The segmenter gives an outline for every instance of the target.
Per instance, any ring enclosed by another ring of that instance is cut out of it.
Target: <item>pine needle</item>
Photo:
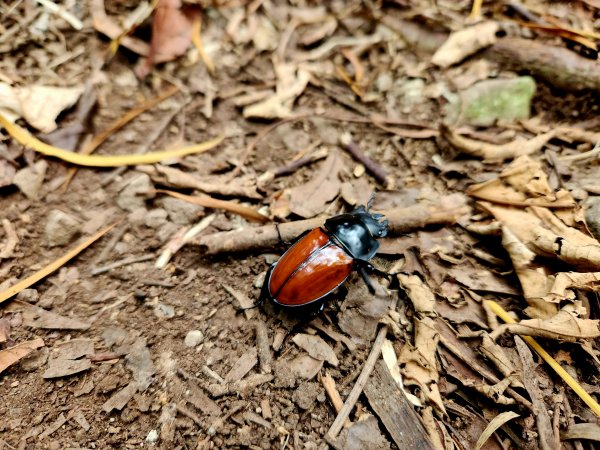
[[[99,167],[115,167],[157,163],[163,160],[195,153],[202,153],[215,147],[223,141],[224,137],[220,136],[198,144],[186,147],[144,154],[122,155],[86,155],[69,151],[52,146],[41,141],[33,136],[29,132],[0,115],[0,123],[14,139],[23,145],[47,156],[56,157],[70,163],[84,166]]]
[[[88,247],[113,228],[117,224],[113,224],[99,231],[95,234],[76,247],[72,249],[65,254],[32,275],[10,287],[7,290],[0,292],[0,304],[49,275],[61,267]]]

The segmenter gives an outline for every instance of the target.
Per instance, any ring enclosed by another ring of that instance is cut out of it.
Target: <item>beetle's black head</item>
[[[387,232],[388,223],[381,214],[370,213],[364,206],[361,206],[350,213],[336,216],[329,219],[325,222],[325,227],[331,234],[352,257],[356,259],[367,261],[374,257],[379,247],[378,239],[386,236]]]

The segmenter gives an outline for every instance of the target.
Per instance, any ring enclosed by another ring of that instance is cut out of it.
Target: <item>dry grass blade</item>
[[[38,271],[34,274],[19,282],[0,293],[0,304],[47,276],[61,267],[88,247],[113,228],[117,224],[113,224],[107,227],[106,227],[87,239],[82,243],[48,265]]]
[[[155,97],[147,100],[127,112],[101,132],[93,137],[91,141],[81,150],[80,154],[88,155],[92,153],[113,134],[144,112],[152,108],[164,100],[178,92],[179,90],[176,86],[172,86]],[[62,185],[63,193],[76,173],[77,168],[71,168],[67,174]]]
[[[501,413],[492,420],[485,429],[482,433],[475,446],[475,450],[480,450],[481,448],[493,433],[502,426],[509,421],[520,416],[518,414],[512,411],[507,411],[502,413]]]
[[[548,363],[551,367],[575,392],[592,410],[600,418],[600,406],[581,386],[575,379],[568,374],[558,362],[539,345],[535,339],[529,336],[521,336],[526,343],[538,353],[538,355]],[[511,324],[516,322],[500,305],[493,301],[485,301],[486,305],[499,317],[505,322]]]
[[[166,159],[183,156],[196,153],[201,153],[215,147],[223,141],[224,137],[220,136],[198,144],[186,147],[144,154],[124,155],[86,155],[75,153],[49,145],[37,139],[24,129],[6,119],[4,116],[0,115],[0,123],[16,141],[23,145],[47,156],[56,157],[70,163],[84,166],[97,167],[114,167],[147,164],[154,164]]]
[[[230,201],[220,200],[206,195],[198,196],[191,196],[168,190],[156,190],[157,193],[163,193],[184,201],[208,208],[221,209],[237,214],[249,220],[255,221],[263,223],[269,222],[269,218],[261,214],[253,208],[247,207]]]
[[[29,341],[23,342],[15,346],[0,351],[0,374],[7,368],[29,354],[35,349],[45,346],[44,342],[40,337]]]

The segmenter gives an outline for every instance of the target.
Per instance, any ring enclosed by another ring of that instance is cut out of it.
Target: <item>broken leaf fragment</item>
[[[44,341],[40,338],[39,338],[23,342],[14,346],[0,351],[0,374],[7,368],[26,356],[36,349],[45,346]]]
[[[84,86],[62,87],[35,85],[20,87],[14,87],[0,81],[0,113],[12,121],[22,117],[33,127],[45,133],[49,133],[57,129],[56,119],[61,112],[76,104],[84,90]]]

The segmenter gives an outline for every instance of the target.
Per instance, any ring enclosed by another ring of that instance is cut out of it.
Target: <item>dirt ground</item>
[[[57,270],[0,304],[0,449],[132,448],[371,449],[381,448],[492,449],[542,448],[591,449],[598,438],[598,315],[597,280],[600,273],[598,151],[598,65],[589,46],[598,23],[598,5],[593,1],[555,2],[485,2],[481,13],[470,19],[472,1],[315,2],[300,1],[196,2],[161,1],[135,25],[127,24],[139,2],[61,2],[57,12],[41,1],[0,2],[0,112],[51,146],[73,151],[84,148],[105,129],[110,131],[94,155],[144,154],[192,145],[223,135],[223,142],[206,152],[121,167],[85,167],[42,154],[4,130],[0,144],[0,293],[46,266],[107,225],[116,227]],[[310,325],[293,329],[301,314],[269,305],[241,313],[237,309],[258,300],[267,268],[285,252],[271,224],[330,217],[366,203],[375,191],[374,210],[389,212],[390,230],[372,264],[390,276],[371,275],[377,293],[372,295],[355,272]],[[522,342],[518,334],[532,334],[591,397],[588,403]],[[489,300],[529,322],[517,330],[500,325]],[[489,103],[494,114],[505,107],[504,96],[524,98],[526,115],[507,107],[509,117],[482,118]],[[354,388],[360,394],[341,430],[331,431],[339,409]],[[439,51],[449,34],[483,25],[496,27],[464,37],[459,45]],[[468,90],[486,81],[519,80],[526,87],[490,87]],[[170,190],[202,199],[202,207],[156,190]],[[33,347],[9,362],[11,348],[24,343]],[[71,105],[60,103],[71,93],[56,88],[77,88]],[[137,107],[138,113],[125,124],[113,125]],[[199,232],[184,243],[184,234],[199,223]],[[201,21],[201,43],[191,40]],[[544,27],[522,11],[546,19]],[[10,104],[11,88],[22,105]],[[475,447],[485,429],[491,437]],[[365,366],[375,372],[361,382]],[[165,100],[147,103],[171,89]],[[47,85],[48,93],[26,89]],[[206,195],[223,203],[206,203]]]

